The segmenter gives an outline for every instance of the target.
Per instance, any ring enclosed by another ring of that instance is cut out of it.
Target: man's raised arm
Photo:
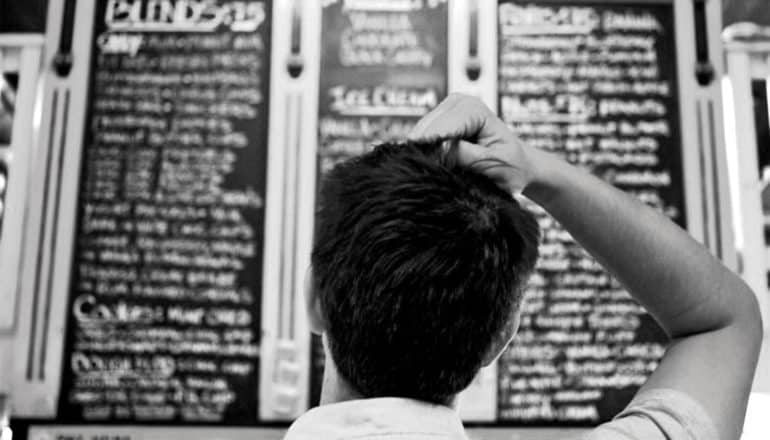
[[[498,161],[504,165],[479,167],[500,185],[513,191],[522,190],[526,196],[543,207],[571,233],[573,237],[607,268],[656,319],[673,340],[661,363],[640,392],[661,388],[681,391],[698,401],[714,421],[721,439],[739,439],[762,337],[761,320],[755,296],[742,280],[727,269],[704,248],[668,219],[619,190],[583,171],[549,154],[522,144],[498,118],[477,99],[461,95],[452,95],[417,126],[411,137],[418,139],[461,137],[474,143],[461,142],[460,159],[469,165]]]

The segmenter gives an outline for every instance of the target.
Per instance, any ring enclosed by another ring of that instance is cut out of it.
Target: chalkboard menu
[[[682,226],[686,225],[682,172],[673,3],[570,2],[566,1],[506,1],[498,4],[499,38],[499,108],[501,116],[527,143],[556,153],[644,201]],[[657,366],[664,352],[666,336],[649,315],[583,250],[559,224],[540,209],[535,208],[543,233],[541,258],[525,299],[521,329],[513,345],[501,358],[499,370],[498,420],[520,424],[593,424],[608,420],[626,405],[641,384]]]
[[[72,283],[70,292],[58,419],[69,422],[253,424],[257,420],[263,225],[266,176],[271,3],[264,0],[191,2],[167,0],[113,0],[96,2],[89,101],[84,142]]]
[[[323,2],[319,110],[319,166],[321,174],[342,160],[365,152],[376,142],[404,138],[419,119],[442,100],[447,95],[447,31],[448,13],[446,0],[413,1],[351,0],[330,0]]]
[[[397,139],[402,141],[420,118],[438,104],[447,94],[448,9],[447,0],[323,0],[322,16],[319,111],[318,166],[319,177],[341,161],[368,151],[374,143]],[[315,338],[312,351],[313,369],[311,373],[311,401],[317,404],[323,367],[323,351],[320,346],[320,339]]]

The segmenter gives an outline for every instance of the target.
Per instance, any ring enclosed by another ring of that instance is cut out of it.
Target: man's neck
[[[356,391],[339,373],[331,357],[327,353],[324,371],[320,402],[321,405],[336,403],[364,398],[361,394]]]
[[[327,354],[326,359],[320,400],[320,404],[324,405],[343,402],[351,400],[363,399],[366,398],[353,388],[344,377],[340,375],[331,357]],[[443,405],[456,409],[457,399],[455,395]]]
[[[323,379],[320,400],[320,405],[324,405],[343,402],[353,400],[364,399],[365,397],[354,388],[339,372],[328,348],[328,343],[326,333],[322,337],[325,357],[325,363]],[[451,408],[456,409],[457,401],[457,395],[453,395],[443,404]]]

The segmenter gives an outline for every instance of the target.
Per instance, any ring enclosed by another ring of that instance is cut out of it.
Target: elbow
[[[746,343],[755,348],[758,356],[764,335],[763,319],[758,301],[756,296],[752,290],[746,287],[746,291],[744,305],[740,308],[740,312],[735,320],[735,324],[740,326],[742,333],[746,339]]]
[[[763,318],[757,301],[754,299],[755,306],[749,332],[750,343],[754,351],[755,360],[758,360],[762,349],[764,335]]]
[[[756,298],[754,298],[754,303],[755,317],[753,321],[754,323],[754,330],[756,334],[757,344],[761,346],[763,341],[764,335],[764,326],[763,317],[760,309],[759,304]]]

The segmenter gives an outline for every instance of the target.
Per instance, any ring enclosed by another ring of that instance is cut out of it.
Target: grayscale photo
[[[770,430],[770,4],[763,0],[0,0],[0,440],[769,440]]]

